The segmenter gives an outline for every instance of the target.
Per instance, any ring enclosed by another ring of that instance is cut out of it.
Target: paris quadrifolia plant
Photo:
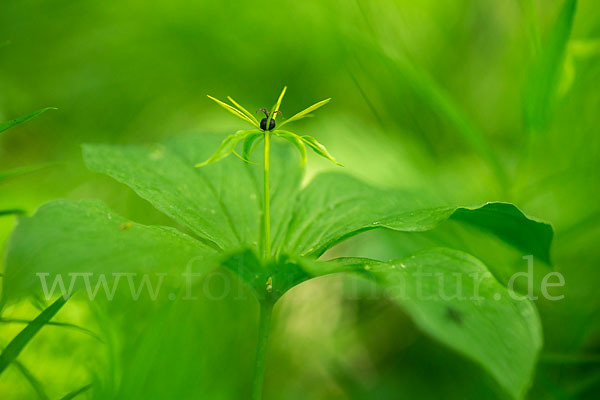
[[[265,117],[259,121],[255,116],[228,95],[228,99],[232,104],[228,104],[209,95],[208,97],[233,114],[252,125],[256,129],[240,130],[225,138],[214,154],[204,162],[198,163],[195,167],[202,167],[220,160],[230,155],[234,154],[246,163],[252,163],[249,159],[254,150],[260,142],[264,141],[263,174],[263,204],[262,239],[263,259],[268,260],[271,256],[270,184],[269,186],[271,134],[289,141],[300,153],[302,167],[306,164],[307,155],[306,146],[310,147],[314,152],[338,165],[342,166],[316,138],[306,135],[302,136],[290,131],[280,129],[288,124],[310,116],[312,112],[327,104],[332,98],[323,100],[301,111],[277,125],[276,117],[281,114],[280,107],[284,96],[287,90],[287,85],[282,91],[274,106],[268,111],[265,107],[255,111],[264,113]],[[271,308],[262,313],[259,328],[259,339],[253,384],[253,398],[258,400],[261,396],[267,341],[271,315]],[[272,291],[272,277],[270,275],[265,284],[266,291]],[[236,150],[236,146],[243,141],[242,156]]]
[[[204,162],[198,163],[195,167],[201,167],[218,161],[230,155],[234,154],[245,162],[252,163],[249,159],[257,145],[264,140],[264,155],[263,168],[264,172],[263,213],[263,258],[267,259],[271,256],[270,217],[270,200],[269,181],[271,134],[286,140],[296,147],[301,157],[301,166],[305,165],[307,157],[306,146],[310,147],[314,152],[338,165],[342,166],[328,151],[325,147],[313,137],[306,135],[301,136],[295,133],[281,128],[290,123],[310,116],[312,112],[327,104],[332,98],[323,100],[301,111],[280,123],[277,129],[276,115],[281,114],[280,107],[284,96],[287,90],[287,85],[282,91],[277,101],[270,111],[264,108],[255,111],[264,113],[265,117],[259,121],[255,116],[228,95],[228,99],[233,105],[228,104],[208,95],[208,97],[233,114],[252,125],[256,129],[240,130],[225,138],[214,154]],[[243,141],[242,156],[236,150],[236,146]]]
[[[260,307],[251,397],[246,387],[239,398],[261,399],[272,310],[276,303],[294,286],[326,274],[341,273],[369,280],[407,313],[422,332],[482,367],[511,398],[522,398],[528,387],[542,343],[541,328],[533,301],[512,298],[506,280],[526,265],[497,261],[483,246],[498,239],[514,254],[533,255],[537,264],[550,265],[551,226],[524,215],[516,206],[504,202],[462,206],[442,203],[417,190],[376,188],[336,168],[317,174],[303,186],[307,147],[339,166],[332,154],[314,138],[283,129],[330,102],[325,99],[283,121],[281,107],[285,87],[273,108],[257,110],[265,115],[260,119],[229,97],[230,104],[208,97],[253,127],[224,138],[208,133],[169,138],[165,143],[149,146],[84,144],[83,159],[90,170],[108,175],[133,189],[139,196],[186,229],[139,224],[119,215],[97,200],[56,200],[41,206],[33,216],[20,218],[7,247],[2,300],[13,301],[32,295],[50,299],[43,282],[62,276],[107,276],[122,273],[125,265],[128,273],[171,272],[175,292],[184,285],[175,278],[199,259],[200,279],[216,268],[225,267],[244,283]],[[344,240],[368,230],[385,229],[407,233],[434,230],[451,219],[451,229],[463,228],[480,246],[467,246],[463,236],[446,239],[447,235],[431,236],[431,242],[398,243],[399,260],[385,260],[342,257],[324,260],[320,256]],[[10,343],[0,357],[0,371],[15,360],[29,339],[58,312],[66,300],[60,296]],[[70,290],[88,290],[81,278],[66,285]],[[273,136],[289,141],[293,146],[270,146]],[[263,142],[263,161],[252,152]],[[173,292],[165,301],[181,300]],[[242,160],[224,159],[233,154]]]

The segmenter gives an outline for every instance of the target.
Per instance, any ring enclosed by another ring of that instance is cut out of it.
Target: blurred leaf
[[[530,40],[531,44],[534,54],[537,54],[540,48],[540,39],[539,28],[537,20],[537,12],[535,2],[534,0],[521,0],[519,3],[523,9],[525,20],[528,30]]]
[[[66,303],[66,299],[61,296],[43,311],[17,335],[7,346],[0,355],[0,374],[14,361],[29,342],[39,331],[62,307]]]
[[[215,252],[209,247],[172,228],[157,226],[146,226],[131,222],[113,212],[101,202],[92,200],[77,201],[59,200],[44,204],[34,216],[21,218],[8,244],[5,271],[3,296],[10,299],[40,290],[41,280],[37,273],[47,273],[47,288],[52,288],[56,278],[61,278],[66,292],[84,287],[84,279],[74,279],[70,274],[81,272],[98,274],[150,272],[184,271],[183,267],[194,258],[205,259]],[[99,289],[101,281],[100,277],[95,287]],[[105,277],[105,283],[114,277]]]
[[[482,159],[486,161],[502,186],[507,186],[506,173],[485,133],[477,125],[451,94],[426,71],[413,63],[409,60],[392,54],[381,46],[377,41],[365,39],[364,35],[353,35],[352,40],[353,44],[358,46],[359,52],[367,54],[377,60],[377,65],[381,64],[388,67],[390,71],[395,72],[398,79],[410,86],[415,93],[425,102],[430,109],[453,125],[456,132]],[[390,82],[384,81],[382,85],[389,86]],[[365,100],[370,103],[369,99]]]
[[[0,133],[10,128],[20,124],[27,121],[27,120],[31,119],[48,110],[56,110],[56,108],[52,107],[48,107],[41,109],[31,114],[15,119],[4,123],[0,123]]]
[[[84,393],[90,389],[91,387],[90,383],[74,391],[69,393],[61,398],[60,400],[71,400]]]
[[[577,2],[576,0],[565,0],[557,20],[548,38],[542,44],[542,48],[533,61],[529,72],[524,95],[524,113],[527,126],[535,131],[543,130],[547,125],[552,115],[558,87],[560,83],[563,64],[575,14]]]
[[[407,312],[422,331],[454,350],[476,361],[488,371],[513,398],[523,398],[529,388],[539,352],[542,346],[542,330],[538,314],[532,302],[526,299],[517,300],[511,296],[508,290],[489,274],[488,268],[477,259],[464,252],[442,248],[420,252],[403,259],[387,263],[365,259],[338,259],[331,262],[337,265],[337,271],[355,271],[382,286],[393,301],[397,303]]]
[[[48,400],[49,398],[45,393],[43,386],[33,374],[29,370],[27,367],[17,360],[16,359],[12,362],[15,367],[17,367],[23,376],[24,376],[36,393],[38,398],[44,400]]]

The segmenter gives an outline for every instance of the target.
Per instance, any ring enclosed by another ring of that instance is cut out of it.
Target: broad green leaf
[[[251,134],[259,134],[262,132],[259,130],[241,130],[236,132],[236,133],[225,138],[219,147],[213,155],[205,161],[196,164],[195,167],[202,167],[215,162],[219,161],[228,156],[235,151],[236,145],[241,141],[245,139]]]
[[[251,124],[256,127],[259,128],[259,127],[258,123],[248,117],[241,111],[233,107],[228,104],[221,101],[209,95],[206,96],[210,98],[210,99],[214,101],[228,111]]]
[[[287,124],[288,123],[293,122],[302,118],[321,107],[328,103],[331,99],[332,98],[328,98],[328,99],[323,100],[311,106],[289,118],[282,122],[279,126],[280,128]]]
[[[240,242],[234,230],[234,223],[226,212],[218,194],[224,188],[215,188],[216,182],[212,182],[206,175],[206,169],[214,170],[218,164],[199,169],[193,167],[195,161],[183,160],[174,152],[163,146],[147,147],[135,146],[83,145],[83,154],[86,164],[91,170],[108,175],[129,186],[141,197],[147,200],[155,207],[199,236],[214,243],[221,248],[231,247]],[[232,161],[240,165],[239,160],[225,160],[223,163]],[[244,180],[243,184],[248,186],[248,180]]]
[[[17,118],[8,122],[0,123],[0,133],[10,128],[25,122],[33,118],[46,111],[50,110],[54,110],[57,108],[51,107],[48,107],[41,109],[30,114],[22,117]]]
[[[72,279],[70,274],[79,273],[108,274],[107,281],[113,278],[112,273],[128,273],[151,272],[164,273],[182,271],[191,259],[208,259],[215,251],[200,242],[172,228],[157,226],[146,226],[131,222],[113,212],[101,202],[92,200],[79,201],[57,200],[42,206],[34,216],[22,218],[12,235],[7,250],[3,295],[10,299],[45,290],[42,282],[44,278],[49,292],[59,276],[67,293],[85,286],[85,278]],[[58,285],[54,288],[58,293],[62,290]],[[45,274],[45,278],[37,274]]]
[[[62,307],[67,302],[62,296],[44,310],[15,337],[0,354],[0,374],[16,359],[23,349],[47,322],[51,320],[54,316]]]
[[[232,97],[228,96],[228,100],[232,103],[233,103],[235,107],[236,107],[241,111],[249,118],[253,120],[258,126],[259,122],[255,116],[242,106],[233,99]]]
[[[288,141],[294,145],[299,152],[301,157],[301,166],[305,166],[307,157],[305,145],[299,136],[293,133],[286,131],[279,130],[275,130],[273,133],[277,136],[282,138]]]
[[[197,160],[208,158],[221,140],[221,135],[191,135],[172,139],[164,145],[156,147],[91,145],[84,146],[84,158],[89,168],[108,175],[129,186],[158,209],[189,229],[200,237],[209,240],[222,249],[235,249],[243,245],[258,246],[260,235],[260,215],[262,207],[262,166],[249,165],[232,158],[200,168],[192,167]],[[303,174],[296,157],[288,146],[273,146],[271,157],[271,221],[273,233],[285,225],[283,219],[289,216],[290,201],[297,193]]]
[[[432,229],[442,222],[450,218],[460,220],[487,230],[527,254],[532,254],[549,263],[550,258],[549,254],[553,231],[550,225],[532,219],[526,216],[513,205],[505,203],[492,203],[470,207],[445,206],[428,199],[423,194],[407,191],[378,189],[348,175],[340,173],[325,173],[317,176],[300,193],[295,200],[294,213],[286,230],[285,239],[280,239],[274,247],[280,253],[311,255],[319,256],[330,247],[351,236],[369,229],[384,228],[401,231],[424,231]]]
[[[384,289],[390,299],[400,305],[410,316],[418,327],[425,333],[454,350],[477,362],[514,398],[523,398],[530,384],[543,339],[540,320],[534,305],[528,299],[521,299],[512,294],[491,275],[485,265],[467,253],[443,248],[437,248],[417,253],[404,259],[386,263],[365,259],[342,259],[331,261],[336,266],[326,272],[343,271],[357,272],[362,276],[373,280]]]
[[[577,4],[577,0],[565,0],[556,22],[547,39],[543,41],[541,50],[534,59],[528,75],[528,80],[525,87],[524,106],[525,119],[529,128],[537,131],[545,128],[551,116],[556,97],[566,51],[570,36]]]

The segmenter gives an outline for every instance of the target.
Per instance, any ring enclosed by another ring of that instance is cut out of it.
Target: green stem
[[[270,132],[265,131],[264,146],[264,203],[263,218],[264,232],[263,255],[265,260],[269,258],[271,254],[270,224],[270,205],[269,182],[269,172],[270,150]]]
[[[260,303],[259,328],[254,371],[254,375],[252,383],[252,393],[251,400],[261,400],[266,357],[270,327],[273,304],[267,301]]]

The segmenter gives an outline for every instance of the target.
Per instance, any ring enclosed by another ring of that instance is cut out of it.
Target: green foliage
[[[34,289],[36,272],[59,273],[83,271],[111,273],[124,266],[133,271],[182,271],[190,258],[212,259],[218,250],[221,264],[231,270],[251,288],[261,303],[273,304],[291,288],[313,277],[341,271],[356,272],[357,268],[380,285],[408,312],[423,331],[478,362],[512,395],[519,397],[529,384],[534,362],[541,345],[539,321],[531,302],[510,300],[506,289],[490,276],[482,281],[480,294],[483,299],[450,302],[424,301],[416,296],[416,285],[409,278],[401,291],[397,284],[406,278],[403,264],[409,272],[422,267],[428,274],[436,271],[448,275],[442,284],[434,279],[426,280],[427,294],[458,287],[451,273],[488,272],[487,267],[469,255],[449,250],[433,250],[393,263],[365,260],[318,262],[315,258],[342,240],[368,229],[383,228],[405,231],[426,231],[451,218],[486,228],[511,245],[546,257],[552,232],[549,226],[529,219],[512,205],[497,203],[474,207],[441,206],[421,195],[404,191],[376,189],[346,174],[327,173],[316,176],[304,189],[299,186],[303,173],[284,148],[273,153],[273,217],[272,258],[259,259],[262,230],[259,224],[261,209],[256,167],[231,159],[200,169],[193,168],[193,161],[203,156],[217,140],[212,134],[179,138],[155,147],[91,145],[83,146],[87,165],[128,185],[157,208],[191,231],[196,239],[170,228],[139,225],[119,216],[97,201],[74,202],[63,200],[46,204],[33,217],[22,219],[9,244],[4,293],[12,299]],[[447,315],[447,307],[460,315],[461,322]],[[474,294],[474,286],[466,283],[464,289],[467,296]],[[400,299],[400,292],[408,293],[408,299]],[[503,300],[494,301],[498,292]]]

